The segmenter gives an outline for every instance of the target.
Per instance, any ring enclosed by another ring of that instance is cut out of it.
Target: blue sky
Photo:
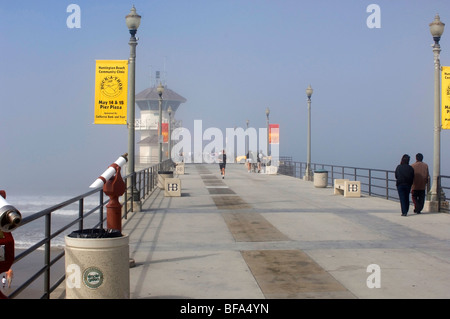
[[[247,118],[252,128],[266,127],[265,108],[270,107],[270,122],[280,124],[280,153],[306,162],[307,132],[307,107],[305,90],[310,83],[314,91],[312,98],[312,162],[394,170],[404,152],[413,156],[421,151],[432,169],[433,145],[433,107],[434,77],[432,41],[428,25],[438,12],[443,23],[450,23],[450,2],[434,0],[341,0],[302,1],[298,0],[242,0],[86,1],[6,1],[0,0],[0,41],[3,47],[0,54],[0,92],[1,96],[0,143],[3,155],[0,160],[0,189],[15,192],[59,191],[83,192],[104,169],[120,155],[128,151],[128,132],[125,125],[93,125],[95,60],[126,60],[129,56],[129,35],[124,19],[133,4],[142,18],[137,49],[136,93],[150,87],[155,70],[165,71],[167,86],[187,99],[175,116],[186,127],[192,130],[194,120],[203,120],[203,128],[245,127]],[[450,175],[450,132],[441,131],[441,174]],[[79,5],[81,12],[81,28],[68,28],[66,22],[69,14],[66,10],[71,3]],[[381,28],[369,28],[366,22],[371,13],[365,11],[371,3],[380,7]],[[441,64],[450,65],[450,32],[446,29],[441,40]]]

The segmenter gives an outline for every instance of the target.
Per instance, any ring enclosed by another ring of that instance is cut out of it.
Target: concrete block
[[[165,178],[164,184],[165,182],[164,195],[166,197],[180,197],[181,195],[181,180],[178,178]]]
[[[183,163],[178,163],[176,164],[175,173],[178,175],[184,175],[185,173],[185,164]]]

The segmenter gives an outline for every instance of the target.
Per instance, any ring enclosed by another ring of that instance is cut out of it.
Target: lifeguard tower
[[[135,130],[140,132],[139,151],[139,156],[136,160],[136,164],[140,167],[145,167],[149,164],[158,163],[159,157],[158,126],[159,128],[159,96],[156,85],[142,91],[135,96],[135,101],[140,110],[140,118],[135,120]],[[181,103],[186,103],[186,99],[164,85],[164,91],[162,95],[162,123],[169,123],[169,106],[171,110],[170,118],[173,120],[168,126],[172,132],[177,127],[181,127],[181,121],[176,121],[174,116]],[[162,160],[170,158],[169,149],[169,143],[163,143],[163,153]]]

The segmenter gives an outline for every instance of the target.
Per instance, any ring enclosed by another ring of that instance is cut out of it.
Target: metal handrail
[[[44,218],[45,229],[44,230],[44,238],[22,252],[16,256],[13,265],[16,264],[29,255],[44,246],[44,264],[38,271],[34,273],[6,297],[13,299],[17,297],[39,278],[44,274],[43,293],[39,299],[50,299],[50,294],[56,290],[65,279],[65,274],[51,282],[51,272],[52,266],[65,256],[64,250],[56,256],[52,258],[51,253],[51,240],[63,234],[77,224],[77,230],[84,230],[87,217],[97,212],[99,214],[97,222],[87,228],[103,228],[103,224],[106,220],[106,216],[104,216],[104,207],[110,200],[104,200],[102,187],[85,193],[23,218],[19,226],[20,227],[27,224],[32,223]],[[139,193],[139,199],[142,200],[152,193],[157,184],[157,171],[168,170],[173,166],[172,160],[167,160],[123,177],[126,185],[126,190],[123,197],[123,218],[127,219],[128,212],[133,211],[133,202],[132,197],[127,195],[132,188],[131,182],[134,174],[137,177],[135,186]],[[53,213],[74,203],[78,203],[78,217],[62,227],[58,230],[52,231],[51,219]],[[84,210],[84,202],[88,197],[98,195],[99,199],[98,205],[88,211]]]
[[[328,171],[328,183],[333,184],[335,178],[346,178],[354,180],[359,180],[361,183],[361,192],[376,197],[381,197],[390,200],[400,201],[399,200],[396,184],[395,171],[389,170],[366,168],[315,163],[310,163],[311,167],[313,171],[319,169]],[[306,175],[306,162],[298,162],[294,161],[289,157],[280,157],[280,166],[278,172],[285,175],[301,178]],[[446,201],[445,190],[450,190],[450,176],[442,175],[438,177],[438,187],[439,191],[438,202],[438,211],[450,212]],[[431,185],[428,184],[427,194]]]
[[[104,208],[109,201],[103,199],[103,192],[101,188],[90,191],[26,217],[22,219],[20,226],[31,223],[43,218],[45,223],[44,238],[16,256],[14,262],[16,264],[33,252],[44,246],[44,262],[43,266],[6,297],[14,299],[18,296],[34,282],[44,274],[43,294],[40,299],[49,299],[52,292],[61,285],[65,279],[65,273],[51,283],[51,272],[52,266],[65,256],[64,250],[52,259],[51,252],[51,240],[62,234],[73,226],[78,223],[78,230],[84,229],[87,216],[99,212],[98,221],[88,228],[102,228],[105,221]],[[336,178],[362,179],[363,192],[373,196],[377,196],[397,200],[395,184],[395,172],[386,170],[333,165],[325,164],[311,163],[312,170],[327,169],[332,173],[327,177],[331,182]],[[144,199],[153,192],[157,185],[157,172],[169,170],[174,166],[171,159],[136,172],[136,188],[139,193],[139,199]],[[74,203],[78,203],[78,217],[58,230],[52,232],[51,221],[52,213]],[[280,157],[279,173],[299,178],[305,176],[306,162],[294,162],[289,158]],[[122,202],[124,211],[123,218],[127,219],[128,212],[133,211],[133,199],[127,195],[131,189],[132,174],[123,177],[126,184],[126,189]],[[449,212],[448,206],[443,205],[445,198],[444,190],[450,190],[450,176],[440,175],[438,181],[442,196],[439,196],[439,210]],[[91,196],[98,196],[98,205],[87,212],[84,208],[84,201]]]

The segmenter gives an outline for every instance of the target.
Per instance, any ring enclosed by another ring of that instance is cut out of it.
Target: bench
[[[361,194],[360,181],[351,181],[348,179],[335,179],[334,182],[334,193],[335,195],[340,194],[344,195],[344,197],[361,197]]]

